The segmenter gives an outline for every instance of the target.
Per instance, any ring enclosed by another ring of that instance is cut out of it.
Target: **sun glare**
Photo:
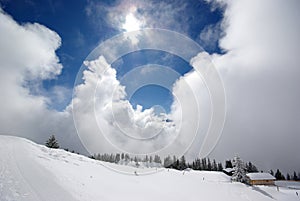
[[[129,13],[126,17],[125,22],[122,27],[126,32],[135,31],[140,29],[141,28],[141,24],[139,20],[131,13]]]

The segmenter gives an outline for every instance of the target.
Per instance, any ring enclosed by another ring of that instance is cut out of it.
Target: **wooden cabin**
[[[269,173],[249,173],[247,174],[246,175],[247,179],[247,183],[251,185],[275,185],[275,182],[276,178]]]

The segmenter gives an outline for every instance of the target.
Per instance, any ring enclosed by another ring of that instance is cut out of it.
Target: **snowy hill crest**
[[[232,183],[229,177],[220,172],[193,171],[185,172],[174,170],[161,168],[157,173],[144,176],[136,176],[133,174],[119,174],[106,167],[108,164],[79,155],[70,153],[63,150],[51,149],[46,147],[21,138],[4,136],[0,136],[0,201],[72,201],[76,200],[85,201],[110,200],[175,200],[179,201],[186,200],[208,200],[215,201],[226,200],[234,201],[253,200],[257,201],[278,200],[288,201],[299,200],[296,194],[297,190],[289,189],[280,187],[280,192],[273,186],[252,187],[236,182]],[[144,167],[139,169],[124,165],[110,164],[110,167],[119,166],[117,169],[123,168],[124,172],[143,171]],[[152,171],[156,171],[155,167]]]

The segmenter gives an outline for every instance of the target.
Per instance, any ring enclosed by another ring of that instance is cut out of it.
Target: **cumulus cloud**
[[[1,88],[4,95],[2,103],[6,103],[1,118],[3,126],[1,132],[22,136],[42,143],[52,133],[57,134],[60,141],[63,145],[70,148],[75,147],[79,152],[80,145],[76,136],[78,130],[79,136],[91,153],[125,151],[137,154],[155,152],[163,155],[168,154],[183,155],[194,142],[202,142],[205,136],[208,125],[207,118],[202,118],[208,116],[210,108],[204,105],[208,96],[208,91],[204,90],[195,97],[195,90],[206,88],[203,81],[195,71],[182,77],[172,86],[173,82],[180,76],[165,69],[159,75],[158,68],[152,66],[149,73],[149,66],[145,66],[141,71],[140,77],[145,76],[141,81],[157,84],[159,81],[174,94],[174,101],[170,114],[157,114],[154,108],[144,110],[139,105],[135,110],[126,98],[127,94],[124,87],[116,77],[116,71],[108,65],[106,58],[102,56],[94,60],[84,61],[86,68],[82,73],[83,81],[75,88],[73,101],[73,114],[71,104],[62,113],[49,108],[48,104],[52,102],[58,103],[64,101],[63,94],[70,91],[61,87],[55,87],[46,93],[41,87],[41,82],[45,79],[51,79],[60,74],[62,67],[55,53],[61,42],[59,36],[54,32],[39,24],[30,24],[20,25],[3,12],[1,16],[8,25],[2,28],[3,36],[1,42],[4,48],[8,40],[15,41],[8,46],[7,58],[3,58],[2,71],[12,77],[6,76],[1,80],[7,84],[7,89]],[[183,38],[178,34],[166,31],[160,34],[150,30],[150,31],[137,36],[138,42],[132,42],[131,37],[119,38],[127,44],[122,49],[110,48],[106,56],[111,60],[120,52],[125,52],[126,47],[142,48],[148,46],[174,53],[177,49],[196,52],[199,47],[187,45],[191,42],[187,38]],[[180,51],[184,58],[190,58],[195,53]],[[195,143],[195,147],[191,153],[194,154],[199,152],[199,146]],[[72,114],[75,118],[76,130],[72,121]],[[171,47],[166,45],[166,42],[175,43]],[[164,74],[169,74],[170,80],[165,79]],[[15,39],[11,36],[10,32],[15,33]],[[175,44],[181,37],[182,42]],[[53,98],[49,99],[49,92]],[[172,33],[174,37],[168,37]],[[153,76],[148,77],[152,72]],[[157,39],[155,43],[151,41]]]
[[[73,107],[76,125],[78,132],[82,140],[91,153],[108,152],[124,151],[136,154],[144,154],[158,151],[168,145],[176,136],[176,128],[173,122],[168,122],[166,114],[156,114],[154,108],[142,110],[142,106],[138,106],[135,110],[126,98],[125,87],[120,84],[116,77],[116,70],[106,63],[105,57],[101,56],[95,60],[89,61],[85,61],[84,64],[87,68],[83,73],[83,78],[84,82],[76,87],[73,102]]]
[[[224,35],[219,42],[220,47],[227,53],[223,55],[213,55],[215,64],[218,68],[224,81],[226,92],[228,108],[226,122],[221,140],[212,155],[218,158],[230,158],[238,152],[244,159],[253,161],[266,170],[277,167],[287,171],[291,171],[300,165],[299,151],[300,131],[299,123],[300,119],[299,106],[300,99],[299,88],[299,45],[300,25],[298,21],[300,15],[298,11],[300,7],[299,1],[254,1],[219,1],[223,4],[227,4],[222,24]]]
[[[220,55],[212,55],[215,66],[219,69],[226,90],[227,104],[227,117],[222,137],[210,156],[220,159],[230,158],[237,153],[246,160],[251,160],[264,169],[277,167],[289,172],[299,166],[299,147],[297,143],[300,141],[299,82],[299,44],[300,26],[297,20],[299,16],[299,1],[262,1],[217,1],[226,7],[220,32],[225,33],[219,41],[219,47],[227,53]],[[153,108],[145,110],[138,106],[135,110],[126,99],[126,89],[116,78],[116,71],[107,64],[120,52],[112,48],[107,50],[107,55],[85,62],[86,69],[82,72],[83,82],[76,86],[72,103],[76,126],[79,136],[91,153],[120,151],[120,149],[135,153],[145,153],[162,149],[160,154],[182,154],[185,150],[191,158],[199,153],[199,145],[204,142],[213,110],[211,109],[219,102],[210,102],[210,93],[205,81],[195,70],[179,78],[172,87],[174,98],[170,114],[157,115]],[[61,39],[57,34],[43,25],[29,23],[20,25],[0,9],[0,77],[1,109],[0,120],[1,133],[22,136],[43,143],[52,132],[58,135],[61,142],[68,147],[80,146],[73,123],[71,105],[62,112],[49,109],[48,103],[52,101],[47,95],[39,93],[42,80],[55,78],[63,69],[55,52],[61,44]],[[166,22],[181,14],[180,8],[174,9],[172,5],[158,6],[148,5],[169,10],[168,14],[175,17],[165,16],[157,9],[157,16],[149,23],[166,23],[163,28],[178,29],[176,21]],[[128,43],[135,46],[143,42],[146,47],[148,42],[156,49],[163,49],[164,43],[168,39],[167,34],[164,38],[152,37],[149,41],[140,41],[139,35],[128,39]],[[123,19],[119,19],[118,15],[127,4],[123,3],[110,12],[108,22],[120,27]],[[199,71],[203,65],[209,65],[204,54],[199,54],[189,62]],[[215,39],[214,27],[208,27],[198,36],[203,40]],[[52,90],[58,101],[64,101],[62,94],[67,91],[59,87]],[[86,8],[89,15],[93,9],[103,9],[95,5]],[[143,21],[142,16],[148,16],[146,12],[135,15]],[[174,47],[182,48],[184,44],[175,43]],[[171,46],[166,51],[172,52]],[[152,136],[153,132],[160,135]],[[161,27],[155,24],[151,27]],[[187,58],[192,58],[187,52]],[[142,141],[138,138],[148,138]]]
[[[198,53],[202,49],[194,42],[176,32],[151,30],[146,31],[141,31],[135,34],[139,40],[133,45],[128,39],[131,35],[127,33],[98,46],[87,58],[82,69],[83,82],[79,82],[75,89],[75,94],[73,105],[76,126],[82,140],[91,153],[100,152],[110,152],[118,150],[126,150],[133,153],[146,153],[157,152],[162,155],[167,154],[181,155],[187,152],[193,143],[194,148],[189,154],[192,158],[198,155],[202,144],[207,140],[206,135],[212,117],[218,117],[218,112],[214,112],[210,117],[210,96],[214,96],[220,85],[214,84],[217,73],[210,68],[212,64],[207,53]],[[150,47],[154,49],[162,50],[179,55],[188,61],[196,55],[190,62],[196,70],[182,77],[165,67],[150,65],[139,67],[127,73],[121,79],[122,85],[116,77],[116,72],[109,64],[116,58],[129,52]],[[141,107],[133,109],[128,100],[135,90],[148,84],[157,84],[170,90],[174,96],[174,101],[170,113],[159,116],[155,115],[155,108],[143,111]],[[206,156],[209,148],[206,147],[201,156]],[[206,84],[212,87],[211,92],[206,88]],[[225,101],[222,98],[213,101]],[[201,72],[205,78],[201,78]],[[211,147],[213,147],[213,143],[209,143]],[[165,117],[170,120],[165,121]]]
[[[0,111],[1,109],[0,120],[1,134],[10,134],[28,138],[40,143],[43,143],[52,134],[56,134],[64,146],[72,147],[73,142],[79,144],[74,138],[75,131],[69,109],[63,112],[59,112],[49,109],[50,97],[37,93],[42,91],[41,86],[42,80],[54,78],[61,73],[62,67],[55,52],[57,48],[61,45],[61,39],[58,34],[44,26],[36,23],[28,23],[20,25],[15,21],[1,9],[0,12],[0,70],[0,90],[1,98]],[[62,88],[53,90],[57,97],[63,98],[59,92]]]

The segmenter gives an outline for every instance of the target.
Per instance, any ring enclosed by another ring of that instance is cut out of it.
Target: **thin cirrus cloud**
[[[188,23],[182,24],[178,24],[176,20],[178,18],[180,18],[180,13],[184,11],[186,4],[184,1],[179,1],[175,4],[170,4],[165,2],[145,1],[116,1],[113,5],[95,1],[90,1],[86,8],[86,14],[95,22],[95,26],[99,25],[99,19],[103,19],[109,26],[114,28],[118,30],[123,30],[126,25],[126,18],[130,18],[134,17],[135,21],[139,23],[141,28],[147,27],[148,28],[168,28],[174,30],[180,30],[186,32],[188,27]],[[105,13],[105,15],[102,14]]]

